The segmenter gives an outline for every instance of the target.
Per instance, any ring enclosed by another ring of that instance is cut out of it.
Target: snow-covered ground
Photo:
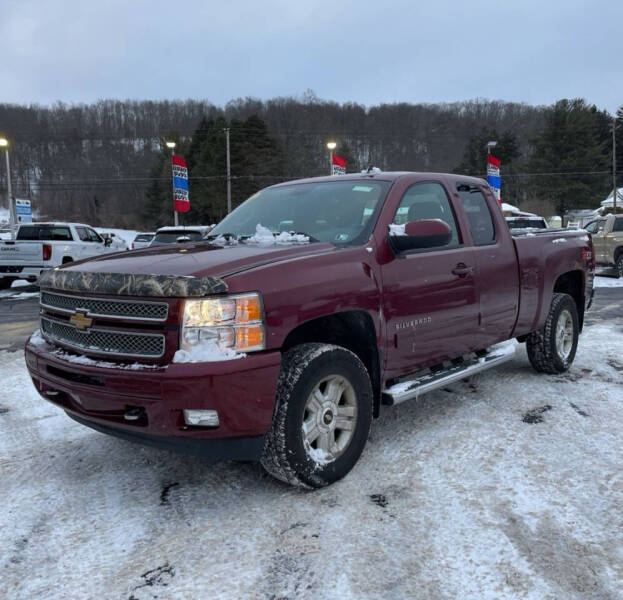
[[[616,278],[612,276],[603,276],[597,275],[594,280],[594,287],[623,287],[623,278]]]
[[[58,409],[39,398],[26,374],[22,352],[0,352],[3,392],[0,407],[0,577],[3,598],[272,598],[579,599],[623,599],[623,339],[620,323],[586,327],[573,368],[560,377],[534,374],[521,345],[514,360],[498,369],[422,397],[420,401],[386,409],[372,427],[369,443],[355,471],[333,486],[313,492],[292,489],[265,475],[258,465],[210,462],[147,448],[102,435],[73,422]]]

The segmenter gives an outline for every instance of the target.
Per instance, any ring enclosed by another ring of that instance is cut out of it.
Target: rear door
[[[386,373],[391,378],[423,366],[435,364],[443,360],[456,357],[474,349],[474,333],[478,327],[478,302],[474,274],[474,251],[464,240],[457,221],[451,198],[442,181],[432,180],[412,184],[405,190],[394,213],[393,223],[401,225],[408,221],[437,218],[447,223],[452,231],[452,239],[446,246],[412,251],[398,256],[393,256],[381,267],[387,346]]]
[[[459,179],[455,184],[462,210],[467,222],[467,233],[473,245],[478,286],[479,306],[479,327],[476,333],[482,348],[507,339],[511,336],[518,312],[519,292],[519,276],[517,258],[512,239],[501,212],[496,205],[497,201],[488,189],[475,185],[461,183]]]

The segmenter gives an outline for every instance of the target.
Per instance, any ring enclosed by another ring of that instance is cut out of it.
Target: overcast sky
[[[150,1],[116,0],[0,0],[0,102],[31,103],[88,102],[103,98],[163,99],[184,98],[207,99],[219,106],[236,97],[298,96],[311,87],[320,98],[341,102],[354,101],[368,106],[384,102],[442,102],[480,98],[547,104],[564,97],[582,97],[611,112],[623,104],[623,0],[526,0],[366,1],[334,0],[330,2],[221,0]]]

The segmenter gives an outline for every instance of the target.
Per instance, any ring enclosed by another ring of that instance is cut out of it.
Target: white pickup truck
[[[6,289],[17,279],[26,279],[33,282],[37,280],[42,270],[54,267],[61,264],[116,250],[110,247],[112,239],[106,240],[91,227],[80,223],[53,222],[33,223],[20,225],[14,241],[0,241],[0,289]]]

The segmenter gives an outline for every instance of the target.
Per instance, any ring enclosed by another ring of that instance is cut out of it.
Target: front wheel
[[[615,269],[615,273],[617,278],[623,278],[623,252],[621,252],[618,257],[616,262]]]
[[[574,359],[577,348],[579,332],[579,322],[576,304],[572,297],[567,294],[556,293],[553,297],[548,315],[544,327],[539,330],[529,334],[526,341],[526,346],[530,362],[536,371],[553,374],[565,372],[571,365]]]
[[[284,354],[278,385],[275,410],[270,431],[267,435],[262,458],[263,467],[275,477],[287,483],[317,488],[327,485],[343,477],[354,467],[362,452],[368,437],[372,418],[372,389],[368,372],[359,358],[347,349],[334,345],[311,343],[294,347]]]

